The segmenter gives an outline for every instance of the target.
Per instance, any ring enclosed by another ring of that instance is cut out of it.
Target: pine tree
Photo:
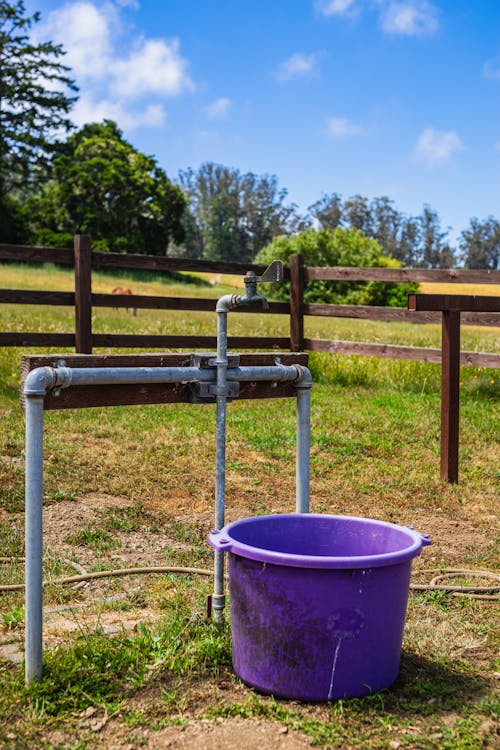
[[[26,193],[43,173],[49,158],[57,147],[56,135],[68,131],[73,125],[67,116],[76,98],[69,95],[77,90],[75,84],[68,76],[69,68],[61,63],[60,59],[65,53],[61,45],[56,45],[51,42],[34,43],[30,37],[30,30],[40,19],[39,12],[26,18],[23,0],[11,2],[0,0],[0,203],[9,194]]]

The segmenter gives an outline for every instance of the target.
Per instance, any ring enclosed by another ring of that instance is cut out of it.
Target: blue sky
[[[179,170],[212,161],[259,174],[274,174],[302,212],[325,193],[338,192],[345,198],[358,193],[370,198],[387,194],[404,213],[418,214],[426,202],[439,212],[443,226],[450,226],[452,240],[474,217],[500,216],[500,0],[107,0],[25,0],[26,12],[41,11],[43,21],[36,28],[37,36],[64,44],[81,96],[72,116],[78,125],[108,117],[116,120],[133,146],[155,157],[171,178],[176,178]]]

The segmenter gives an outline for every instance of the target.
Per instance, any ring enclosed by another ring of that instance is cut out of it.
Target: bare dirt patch
[[[310,743],[301,733],[293,732],[275,722],[268,720],[252,720],[237,718],[212,721],[204,720],[190,724],[181,731],[175,727],[170,727],[157,733],[149,739],[147,747],[151,750],[159,750],[164,747],[173,750],[228,750],[236,747],[240,750],[256,750],[254,748],[284,750],[302,750],[310,747]]]

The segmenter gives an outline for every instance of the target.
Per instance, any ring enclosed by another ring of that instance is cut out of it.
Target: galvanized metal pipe
[[[233,380],[241,382],[257,381],[294,382],[299,380],[302,376],[298,365],[285,365],[277,364],[266,366],[247,366],[231,368],[227,368],[227,380]]]
[[[38,368],[30,372],[26,380],[24,393],[28,397],[35,394],[45,395],[48,389],[55,387],[64,388],[71,386],[164,383],[217,382],[217,370],[194,367],[175,367],[135,368],[121,367],[99,368],[70,368],[62,366],[55,368]],[[300,365],[247,366],[227,368],[227,353],[224,353],[221,360],[219,354],[214,362],[219,369],[220,375],[225,380],[244,382],[256,381],[297,382],[301,379]],[[221,337],[227,341],[227,335],[223,329]],[[221,315],[221,325],[224,330],[223,319]]]
[[[68,370],[69,383],[64,382],[61,386],[72,385],[105,385],[128,384],[169,383],[182,383],[206,381],[213,381],[215,377],[213,371],[203,369],[193,366],[186,367],[158,367],[152,368],[148,367],[72,368],[61,368]]]
[[[42,602],[43,573],[42,566],[43,553],[42,544],[43,535],[42,524],[43,480],[43,413],[44,407],[43,396],[37,395],[29,398],[26,403],[26,433],[25,456],[26,467],[25,478],[25,636],[25,682],[42,679],[42,655],[43,651],[42,632],[43,607]]]
[[[296,513],[309,513],[310,481],[310,393],[312,385],[311,373],[306,367],[298,366],[301,373],[300,380],[296,383],[297,399],[297,420],[296,443]]]
[[[104,385],[154,383],[216,382],[217,421],[216,426],[216,496],[215,525],[218,530],[224,526],[225,504],[225,450],[227,381],[258,381],[293,382],[297,388],[297,512],[307,512],[309,508],[309,397],[311,377],[308,369],[299,365],[285,366],[281,365],[227,368],[227,314],[223,309],[218,316],[218,345],[216,363],[217,371],[195,367],[161,368],[92,368],[43,367],[35,369],[28,374],[24,387],[26,402],[26,653],[26,682],[42,677],[43,572],[42,568],[43,540],[42,515],[43,489],[43,412],[45,395],[51,388],[98,384]],[[215,622],[222,622],[225,601],[224,588],[224,561],[222,553],[215,552],[213,605]]]
[[[216,393],[216,468],[215,491],[215,529],[219,530],[223,528],[225,515],[225,486],[226,464],[226,424],[227,402],[227,310],[223,300],[219,300],[217,307],[217,322]],[[224,568],[225,558],[221,551],[216,550],[214,554],[214,591],[212,597],[212,613],[213,621],[220,626],[223,622],[223,613],[225,605],[224,580]]]

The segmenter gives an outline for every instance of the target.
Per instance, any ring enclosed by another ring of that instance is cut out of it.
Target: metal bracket
[[[191,360],[190,365],[202,369],[215,369],[217,366],[217,357],[215,353],[195,353],[191,355]],[[228,354],[226,358],[228,368],[239,367],[240,362],[240,358],[239,354]]]
[[[190,403],[216,403],[216,384],[214,378],[214,382],[195,382],[190,384]],[[191,365],[203,369],[211,369],[216,370],[217,366],[217,356],[213,353],[195,353],[191,355]],[[239,382],[235,381],[227,381],[226,386],[226,399],[228,403],[239,396]],[[232,368],[239,367],[240,357],[238,354],[227,354],[227,364],[228,368]]]
[[[217,387],[215,383],[201,382],[191,383],[191,403],[215,403],[216,399]],[[228,381],[226,385],[226,401],[230,401],[239,396],[239,382],[233,381]]]

